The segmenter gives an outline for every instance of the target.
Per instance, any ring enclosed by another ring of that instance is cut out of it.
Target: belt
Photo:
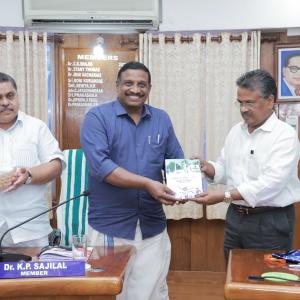
[[[249,207],[241,205],[237,205],[232,203],[231,204],[235,211],[236,211],[240,214],[244,215],[262,213],[272,211],[274,210],[286,208],[287,207],[274,207],[270,206],[256,207]]]

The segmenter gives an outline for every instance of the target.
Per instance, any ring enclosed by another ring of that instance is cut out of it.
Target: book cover
[[[179,199],[185,199],[194,198],[195,196],[203,191],[202,186],[202,177],[199,160],[181,159],[165,159],[166,180],[167,186],[173,191],[175,192],[175,197]]]

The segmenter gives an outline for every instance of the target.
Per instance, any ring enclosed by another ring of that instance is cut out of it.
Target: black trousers
[[[247,214],[240,214],[231,204],[228,209],[226,217],[226,221],[224,237],[224,255],[227,263],[230,250],[239,248],[254,249],[287,250],[285,251],[291,250],[293,240],[295,216],[294,206],[290,205],[286,207],[259,213]]]

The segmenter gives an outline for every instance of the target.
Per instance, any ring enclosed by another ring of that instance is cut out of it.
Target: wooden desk
[[[128,263],[135,250],[133,246],[117,246],[113,248],[95,247],[88,263],[94,268],[100,268],[104,270],[103,272],[95,272],[87,271],[86,276],[70,277],[27,278],[17,279],[0,279],[0,299],[4,298],[11,300],[62,300],[111,300],[116,299],[116,295],[121,292],[123,283],[123,277]],[[35,256],[38,249],[34,248],[30,249],[24,249],[17,252]]]
[[[264,254],[271,253],[270,251],[256,250],[232,250],[230,254],[226,279],[225,288],[225,299],[230,300],[288,300],[300,300],[300,283],[287,282],[285,283],[272,282],[267,280],[259,281],[248,280],[248,275],[260,275],[265,272],[286,272],[298,275],[300,278],[300,271],[293,271],[284,266],[285,267],[272,266],[265,264],[263,258]]]

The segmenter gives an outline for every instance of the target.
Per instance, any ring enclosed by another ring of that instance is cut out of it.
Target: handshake
[[[16,167],[15,169],[8,171],[0,172],[0,191],[4,192],[13,184],[16,179],[16,169],[17,171]]]

